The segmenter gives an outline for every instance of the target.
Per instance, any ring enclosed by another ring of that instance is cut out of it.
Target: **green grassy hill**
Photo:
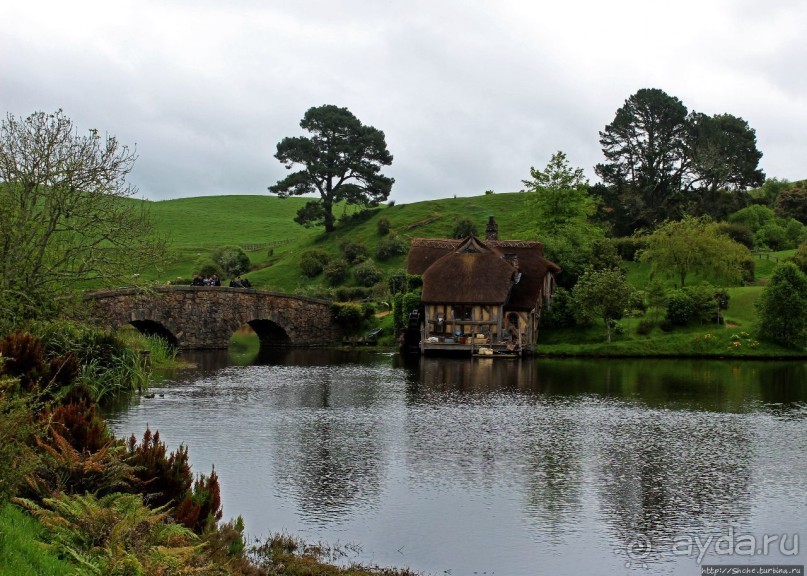
[[[347,239],[365,245],[373,258],[380,239],[377,226],[379,218],[386,217],[391,223],[391,232],[407,241],[414,237],[448,237],[459,220],[467,218],[475,222],[479,235],[484,235],[485,225],[490,214],[496,217],[502,239],[538,239],[536,227],[524,213],[524,195],[513,193],[437,200],[391,206],[382,206],[360,218],[344,220],[350,213],[339,207],[334,214],[341,219],[334,234],[325,235],[320,228],[304,228],[293,221],[297,211],[308,200],[304,198],[281,199],[271,196],[221,196],[190,198],[147,203],[157,231],[168,239],[167,264],[140,273],[146,279],[162,283],[192,276],[195,261],[222,245],[235,244],[243,247],[256,267],[248,276],[255,287],[293,292],[305,286],[322,283],[322,278],[309,279],[300,274],[299,253],[313,247],[340,257],[339,243]],[[385,271],[404,268],[405,256],[377,263]]]
[[[341,208],[336,211],[338,222],[336,231],[328,236],[319,228],[304,228],[293,221],[297,211],[307,200],[303,198],[280,199],[272,196],[224,196],[191,198],[148,203],[152,219],[159,233],[168,238],[167,264],[142,273],[143,278],[160,283],[191,277],[196,261],[207,256],[218,246],[233,244],[242,246],[250,257],[254,269],[247,274],[254,287],[294,293],[307,291],[326,282],[322,274],[313,279],[303,276],[300,267],[300,254],[309,249],[323,250],[335,258],[342,258],[340,244],[346,240],[364,245],[378,266],[387,273],[404,270],[407,256],[397,256],[386,261],[379,261],[375,256],[379,241],[383,238],[378,231],[378,221],[384,217],[390,222],[390,232],[407,242],[415,237],[449,237],[459,220],[468,219],[475,224],[478,235],[483,236],[489,215],[496,218],[501,238],[541,240],[540,228],[525,210],[523,194],[505,193],[384,206],[359,214],[352,214]],[[750,330],[756,316],[754,303],[762,292],[764,284],[777,264],[792,254],[793,250],[756,256],[756,286],[730,288],[730,306],[725,315],[731,326]],[[629,281],[641,290],[651,278],[651,268],[645,263],[625,262]],[[701,281],[695,274],[686,279],[690,286]],[[673,288],[676,279],[663,279]]]

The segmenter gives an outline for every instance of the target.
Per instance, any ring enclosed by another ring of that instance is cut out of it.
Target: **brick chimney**
[[[486,226],[486,240],[498,240],[498,226],[493,216],[489,216],[488,222]]]

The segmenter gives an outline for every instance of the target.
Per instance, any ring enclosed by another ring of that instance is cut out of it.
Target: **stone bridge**
[[[96,322],[112,327],[130,324],[143,333],[161,335],[181,349],[226,349],[231,335],[242,326],[249,325],[258,335],[262,345],[277,346],[321,346],[337,343],[341,334],[333,322],[329,301],[253,289],[217,287],[172,286],[145,290],[133,288],[89,293],[84,295],[85,314]]]

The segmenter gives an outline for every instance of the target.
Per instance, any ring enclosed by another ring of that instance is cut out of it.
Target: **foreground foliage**
[[[134,152],[111,136],[102,137],[96,129],[85,135],[79,135],[71,120],[59,110],[51,114],[36,112],[23,119],[9,115],[0,125],[0,295],[5,311],[0,321],[8,323],[4,328],[53,308],[53,298],[88,282],[119,283],[130,281],[140,266],[156,261],[162,252],[161,242],[154,237],[144,205],[128,201],[137,191],[126,179],[136,160]]]

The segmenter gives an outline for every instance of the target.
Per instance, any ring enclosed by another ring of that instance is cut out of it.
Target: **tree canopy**
[[[51,114],[36,112],[24,119],[8,115],[0,126],[0,296],[13,314],[33,315],[56,294],[91,282],[95,285],[132,281],[132,274],[139,271],[139,267],[154,262],[162,251],[161,244],[152,234],[144,204],[129,200],[137,191],[126,179],[136,160],[136,154],[112,136],[101,136],[96,129],[81,136],[70,119],[59,110]]]
[[[622,217],[627,232],[652,225],[665,219],[677,219],[686,214],[706,214],[717,216],[722,207],[734,200],[749,187],[761,185],[765,179],[764,174],[758,167],[762,154],[757,149],[755,132],[743,119],[727,114],[711,116],[695,112],[690,113],[680,100],[658,89],[642,89],[627,99],[624,105],[617,110],[614,120],[599,135],[606,162],[596,166],[595,170],[608,190],[606,199],[615,218]],[[740,195],[740,205],[732,206],[736,211],[746,199]]]
[[[320,199],[310,201],[298,211],[296,221],[303,225],[324,225],[326,232],[330,233],[336,228],[332,209],[336,203],[343,202],[352,205],[375,206],[389,196],[394,180],[381,174],[381,168],[392,163],[393,158],[387,149],[384,132],[370,126],[366,126],[346,108],[339,108],[333,104],[310,108],[305,114],[300,124],[303,129],[311,133],[312,137],[287,137],[277,144],[276,158],[289,169],[297,165],[303,165],[303,169],[293,172],[268,189],[282,198],[299,195],[318,194]]]

